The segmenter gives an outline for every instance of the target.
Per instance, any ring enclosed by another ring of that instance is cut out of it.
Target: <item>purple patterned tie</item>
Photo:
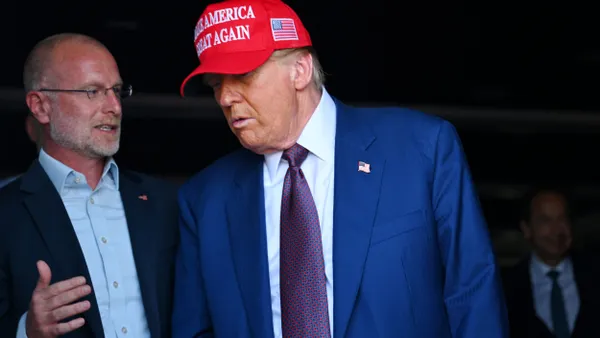
[[[330,337],[330,333],[325,274],[321,234],[318,215],[308,184],[300,167],[308,154],[308,150],[296,144],[291,148],[285,151],[282,156],[289,164],[284,183],[281,208],[280,267],[280,282],[283,337],[322,338]]]

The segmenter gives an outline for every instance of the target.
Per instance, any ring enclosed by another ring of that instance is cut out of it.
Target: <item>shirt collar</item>
[[[76,179],[76,175],[81,175],[83,178],[83,174],[77,172],[49,155],[41,148],[38,159],[40,164],[49,177],[52,183],[61,195],[65,184]],[[113,158],[109,158],[104,167],[99,186],[105,184],[112,187],[116,190],[119,190],[119,170],[117,165]]]
[[[571,273],[572,264],[570,259],[566,258],[560,262],[556,267],[552,267],[543,262],[536,254],[532,254],[531,261],[531,265],[532,273],[539,277],[543,279],[547,277],[547,273],[552,270],[559,272],[560,276]]]
[[[297,142],[298,143],[320,159],[326,162],[333,162],[334,158],[336,126],[336,106],[334,101],[324,87],[322,87],[322,95],[320,101],[311,117],[304,128]],[[270,178],[275,179],[277,171],[283,152],[283,151],[276,152],[264,155],[265,161]]]

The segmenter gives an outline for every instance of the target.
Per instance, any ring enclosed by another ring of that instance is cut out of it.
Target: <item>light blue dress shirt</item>
[[[533,292],[534,303],[537,316],[541,319],[550,330],[553,331],[553,325],[551,313],[551,302],[552,280],[546,274],[551,270],[555,270],[559,272],[558,283],[560,285],[565,303],[565,309],[570,330],[572,333],[579,312],[580,300],[571,260],[568,257],[554,268],[550,267],[543,262],[533,253],[530,265],[530,273]]]
[[[59,193],[69,216],[85,258],[98,305],[104,333],[106,338],[124,338],[128,337],[145,338],[150,336],[146,318],[123,205],[119,191],[119,170],[113,159],[107,161],[100,182],[94,191],[90,188],[84,175],[73,170],[40,150],[39,161]],[[21,318],[16,338],[26,337],[25,326],[26,312]]]

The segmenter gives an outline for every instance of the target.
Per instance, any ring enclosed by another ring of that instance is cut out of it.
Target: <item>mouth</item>
[[[118,125],[114,124],[102,124],[94,127],[96,129],[102,132],[107,133],[114,134],[118,131],[119,127]]]
[[[242,128],[248,125],[253,119],[251,118],[242,117],[238,117],[236,118],[232,118],[232,126],[235,128]]]

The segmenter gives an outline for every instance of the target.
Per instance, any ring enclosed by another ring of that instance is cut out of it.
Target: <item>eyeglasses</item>
[[[124,99],[132,95],[132,85],[118,85],[110,88],[100,89],[54,89],[42,88],[37,91],[44,92],[65,92],[82,93],[86,93],[90,100],[94,100],[102,96],[98,94],[103,93],[105,97],[109,95],[108,94],[111,90],[119,99]]]

